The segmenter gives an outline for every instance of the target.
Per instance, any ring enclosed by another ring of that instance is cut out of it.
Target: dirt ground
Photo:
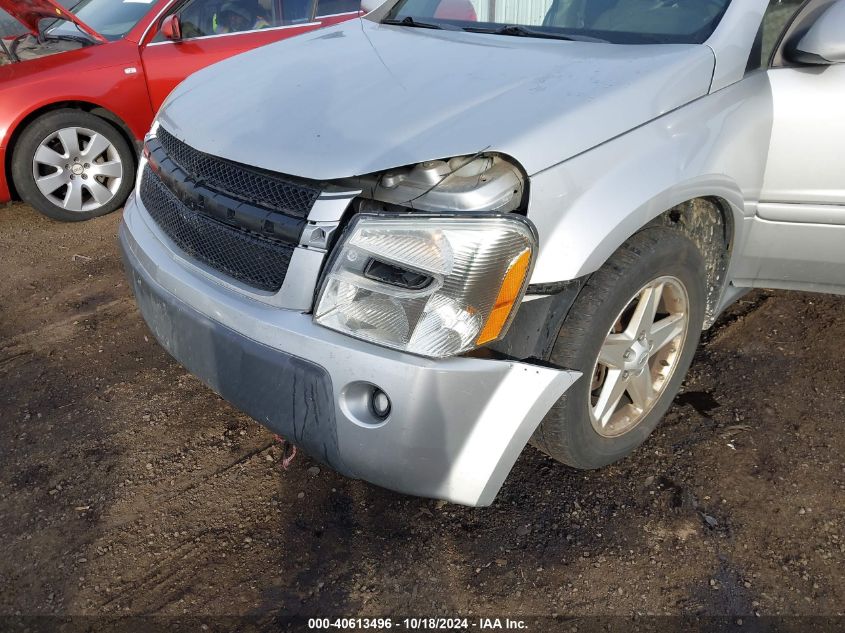
[[[845,299],[798,293],[762,292],[749,295],[706,336],[684,391],[653,438],[629,460],[598,472],[578,472],[555,463],[530,447],[525,450],[492,508],[472,509],[404,496],[338,476],[300,454],[287,471],[280,468],[280,451],[269,432],[223,402],[167,356],[142,323],[123,275],[116,242],[120,213],[83,224],[52,223],[21,204],[0,210],[0,615],[261,615],[342,616],[407,615],[743,615],[843,615],[845,595]]]

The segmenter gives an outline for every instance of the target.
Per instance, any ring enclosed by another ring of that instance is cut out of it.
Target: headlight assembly
[[[364,340],[408,352],[438,358],[456,355],[497,339],[504,335],[527,286],[538,241],[533,227],[524,217],[510,214],[479,216],[433,216],[413,214],[361,215],[355,217],[338,245],[325,273],[314,316],[316,323]]]
[[[483,154],[475,156],[464,156],[443,160],[434,160],[354,179],[349,183],[362,189],[364,198],[374,202],[377,209],[382,204],[434,213],[469,212],[507,212],[516,210],[522,202],[525,191],[525,182],[520,168],[503,156],[496,154]]]

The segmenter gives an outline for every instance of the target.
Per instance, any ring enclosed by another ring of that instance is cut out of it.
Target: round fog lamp
[[[386,393],[381,390],[376,388],[373,392],[371,398],[371,404],[373,412],[378,418],[383,419],[387,418],[391,410],[391,403],[389,398]]]

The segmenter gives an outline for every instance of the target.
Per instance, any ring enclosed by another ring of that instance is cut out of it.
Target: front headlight
[[[385,346],[430,357],[446,357],[462,353],[503,336],[528,283],[536,249],[536,233],[529,221],[518,215],[460,216],[428,216],[412,214],[357,215],[339,244],[325,274],[314,316],[315,322],[326,327]]]

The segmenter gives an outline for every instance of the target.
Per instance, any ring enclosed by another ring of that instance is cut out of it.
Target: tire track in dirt
[[[97,610],[106,611],[114,603],[131,596],[135,612],[147,613],[154,612],[169,601],[160,599],[153,601],[148,598],[158,594],[167,594],[168,590],[185,585],[193,573],[193,569],[198,557],[199,547],[193,539],[174,548],[167,557],[137,579],[130,581],[128,585],[121,590],[96,606]]]
[[[0,345],[0,354],[7,353],[12,355],[5,358],[0,358],[0,365],[13,357],[38,353],[55,346],[76,336],[76,326],[93,317],[118,320],[136,311],[134,299],[130,297],[123,297],[108,301],[91,309],[73,314],[63,319],[40,326],[34,329],[17,334],[3,341]]]

